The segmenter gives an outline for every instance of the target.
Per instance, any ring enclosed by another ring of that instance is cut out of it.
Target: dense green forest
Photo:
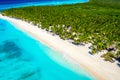
[[[72,44],[79,45],[82,43],[92,43],[91,50],[92,48],[92,52],[90,53],[94,54],[102,50],[106,50],[109,52],[101,56],[103,57],[108,61],[112,61],[113,59],[113,58],[117,60],[120,59],[120,0],[90,0],[89,2],[85,3],[81,3],[69,5],[48,6],[35,6],[20,8],[15,8],[2,11],[2,14],[5,15],[21,19],[38,26],[38,27],[46,30],[52,32],[52,33],[61,36],[59,37],[65,40],[73,40]]]

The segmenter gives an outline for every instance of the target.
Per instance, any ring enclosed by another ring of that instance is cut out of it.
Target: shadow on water
[[[12,41],[5,41],[1,43],[4,43],[0,45],[0,54],[5,56],[2,56],[5,58],[3,59],[7,58],[5,59],[11,59],[16,58],[20,56],[21,56],[22,53],[21,52],[20,48]],[[3,58],[1,57],[0,56],[0,60],[1,62]]]
[[[23,55],[22,56],[23,52],[21,48],[13,41],[3,41],[1,45],[0,43],[0,67],[3,67],[3,69],[0,68],[0,79],[11,80],[40,80],[41,76],[40,68],[31,61],[29,60],[25,60],[27,59],[23,58],[22,59]],[[4,62],[7,60],[8,63]],[[7,75],[6,74],[5,76],[6,72],[8,72]],[[12,75],[12,77],[10,76],[8,75]],[[15,60],[17,61],[14,61]],[[17,71],[19,72],[16,72]]]
[[[5,41],[3,45],[3,52],[5,52],[7,56],[7,58],[15,58],[20,57],[22,53],[21,54],[21,50],[14,42],[10,41]]]
[[[40,73],[40,70],[38,69],[36,70],[31,72],[27,72],[21,75],[19,79],[20,80],[27,80],[32,77],[34,78],[31,80],[40,80],[41,75],[40,75],[36,73]],[[37,77],[38,75],[40,77]],[[36,77],[34,77],[35,75]]]
[[[0,29],[0,31],[5,31],[5,29]]]

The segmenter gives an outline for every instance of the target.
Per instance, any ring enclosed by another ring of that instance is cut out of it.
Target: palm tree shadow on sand
[[[120,63],[118,63],[117,64],[120,68]]]

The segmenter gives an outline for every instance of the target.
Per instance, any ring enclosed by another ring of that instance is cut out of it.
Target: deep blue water
[[[34,6],[43,5],[41,6],[46,5],[55,5],[68,4],[73,4],[78,3],[87,2],[90,0],[0,0],[0,11],[6,9],[20,7],[30,6]]]
[[[95,80],[89,74],[82,69],[80,69],[78,70],[82,72],[78,74],[79,73],[74,72],[69,69],[65,67],[64,67],[53,60],[47,55],[50,53],[54,54],[58,53],[54,51],[50,48],[38,41],[34,39],[25,33],[21,31],[14,26],[6,20],[0,19],[0,80]]]
[[[88,0],[0,0],[0,4],[9,4],[18,3],[22,3],[35,2],[54,2],[52,1],[57,2],[66,1],[70,1],[75,2],[76,1],[81,2],[86,1]]]
[[[53,1],[53,0],[0,0],[0,4],[13,4],[13,3],[25,3],[26,2],[27,3],[27,2],[47,2],[47,1]],[[58,0],[54,0],[54,1],[58,1]],[[61,0],[62,1],[62,0]],[[64,0],[63,1],[64,1]]]

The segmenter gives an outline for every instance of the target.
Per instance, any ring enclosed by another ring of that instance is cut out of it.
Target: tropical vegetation
[[[107,50],[107,53],[101,56],[105,58],[105,60],[110,61],[114,58],[115,59],[120,59],[120,5],[120,1],[118,0],[90,0],[89,2],[85,3],[81,3],[69,5],[48,6],[35,6],[19,8],[15,8],[2,11],[2,14],[5,15],[12,17],[21,19],[33,24],[52,33],[61,36],[59,37],[65,40],[70,40],[74,41],[72,43],[76,45],[80,45],[82,43],[92,43],[91,50],[92,48],[92,54],[94,54],[98,52],[98,51]]]

